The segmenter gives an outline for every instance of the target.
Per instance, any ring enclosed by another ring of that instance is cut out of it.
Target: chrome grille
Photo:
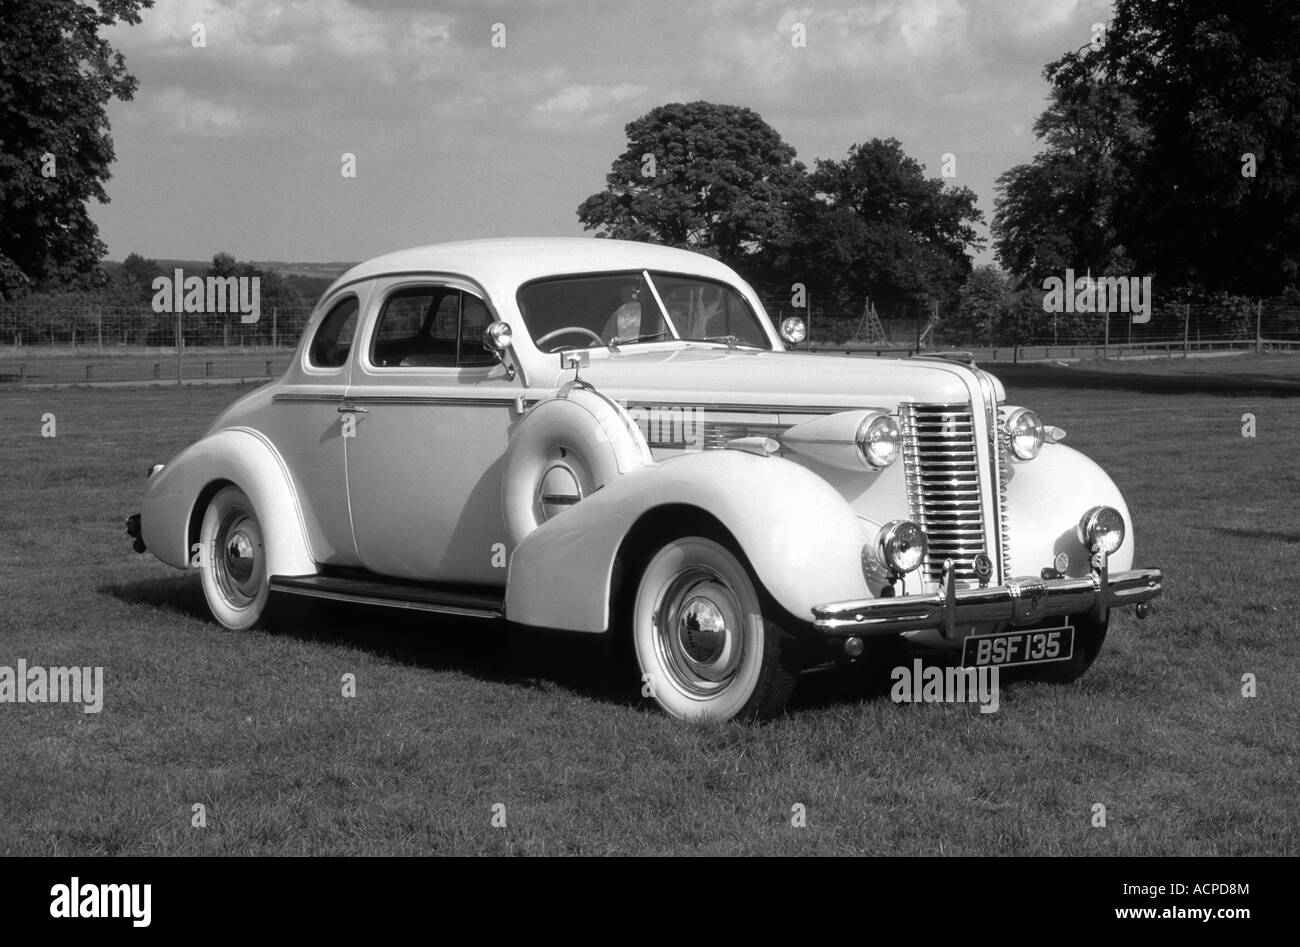
[[[931,581],[939,581],[945,559],[953,559],[955,576],[959,579],[974,580],[972,560],[976,554],[988,551],[983,513],[979,457],[972,414],[968,404],[906,404],[900,405],[900,420],[903,436],[903,455],[910,516],[925,529],[929,542],[929,554],[923,568]]]

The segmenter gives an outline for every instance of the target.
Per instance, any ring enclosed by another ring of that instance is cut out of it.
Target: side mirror
[[[492,352],[505,368],[508,380],[513,380],[516,373],[514,366],[506,359],[506,353],[512,345],[512,330],[509,324],[504,322],[492,322],[485,328],[483,336],[483,346],[487,351]]]
[[[486,327],[483,337],[483,345],[485,349],[499,355],[507,350],[512,345],[512,330],[509,324],[504,322],[493,322]]]
[[[784,318],[780,327],[780,335],[783,340],[793,346],[797,346],[806,339],[807,331],[806,324],[802,318],[795,316]]]

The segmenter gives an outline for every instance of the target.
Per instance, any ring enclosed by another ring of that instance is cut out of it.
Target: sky
[[[626,147],[625,125],[659,104],[700,100],[750,107],[781,134],[810,168],[817,158],[842,159],[854,143],[892,136],[937,178],[946,152],[955,156],[955,184],[973,188],[987,220],[993,216],[996,177],[1038,151],[1031,125],[1047,103],[1042,66],[1091,40],[1093,24],[1110,17],[1107,0],[868,0],[856,3],[791,3],[760,0],[529,0],[419,3],[412,0],[158,0],[135,27],[118,25],[105,32],[140,83],[134,99],[108,107],[116,153],[106,204],[91,207],[112,260],[136,251],[149,258],[206,259],[223,250],[242,260],[356,261],[406,246],[487,236],[582,235],[575,208],[602,187],[611,163]],[[355,155],[355,178],[342,175],[344,154]],[[806,46],[793,44],[800,23]],[[199,23],[206,46],[194,45]]]

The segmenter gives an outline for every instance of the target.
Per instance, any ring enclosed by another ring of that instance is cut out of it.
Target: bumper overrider
[[[1090,551],[1090,572],[1088,576],[1068,577],[1046,567],[1038,577],[1011,578],[1001,585],[958,589],[951,559],[945,561],[939,590],[926,594],[887,596],[875,598],[830,603],[813,607],[814,629],[830,639],[937,629],[945,639],[955,639],[957,629],[984,623],[1007,622],[1014,626],[1030,625],[1051,617],[1086,613],[1104,621],[1112,608],[1135,606],[1138,617],[1144,619],[1150,607],[1148,603],[1162,594],[1163,572],[1159,569],[1136,569],[1110,574],[1107,559],[1123,540],[1122,516],[1120,522],[1117,542],[1113,532],[1107,533],[1106,515],[1120,516],[1110,508],[1089,509],[1080,524],[1080,537]]]

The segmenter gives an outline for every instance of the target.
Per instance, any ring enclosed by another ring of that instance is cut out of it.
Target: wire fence
[[[242,323],[237,315],[157,314],[147,305],[130,306],[81,302],[0,304],[0,384],[168,383],[265,379],[283,373],[310,314],[309,307],[265,307],[256,323]],[[1295,350],[1300,346],[1300,306],[1283,300],[1155,305],[1147,322],[1134,322],[1127,313],[1030,313],[1013,325],[991,322],[980,327],[956,318],[878,318],[821,309],[791,308],[788,298],[765,300],[765,306],[775,322],[796,314],[809,324],[808,349],[856,354],[893,354],[957,348],[973,351],[983,360],[1002,361],[1041,359],[1186,356],[1212,349]]]
[[[1099,313],[1058,313],[1029,311],[1013,321],[1006,319],[982,321],[963,319],[960,313],[931,313],[928,317],[872,318],[868,313],[849,313],[819,308],[793,308],[787,299],[764,299],[765,307],[778,326],[783,318],[796,314],[807,322],[809,342],[815,346],[834,347],[846,344],[914,350],[956,346],[997,347],[1033,346],[1116,347],[1135,346],[1185,348],[1188,352],[1206,344],[1257,342],[1285,347],[1300,343],[1300,306],[1291,300],[1267,299],[1231,302],[1175,302],[1153,305],[1145,321],[1134,321],[1133,314],[1121,312]]]
[[[83,302],[52,304],[30,304],[21,302],[0,304],[0,345],[13,349],[34,348],[110,351],[116,350],[194,347],[244,348],[293,346],[297,341],[311,312],[310,307],[265,307],[256,322],[244,323],[238,314],[181,314],[155,313],[149,305],[118,305]]]

